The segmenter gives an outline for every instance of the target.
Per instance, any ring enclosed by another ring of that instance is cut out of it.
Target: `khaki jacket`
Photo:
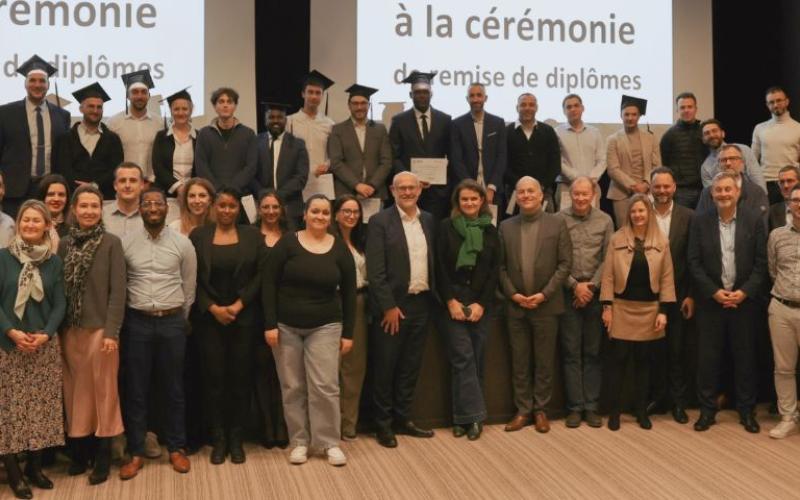
[[[614,293],[621,294],[625,289],[634,253],[634,243],[621,228],[613,234],[607,250],[604,264],[600,297],[600,301],[614,301]],[[659,233],[657,237],[650,241],[645,242],[645,256],[648,263],[650,278],[651,289],[654,293],[659,295],[659,302],[675,302],[676,298],[673,274],[673,268],[669,244],[668,240]]]

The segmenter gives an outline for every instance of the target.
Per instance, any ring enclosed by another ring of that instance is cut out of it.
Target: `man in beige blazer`
[[[621,227],[627,212],[628,199],[634,194],[639,193],[645,194],[649,192],[649,181],[651,169],[662,165],[658,143],[651,131],[641,132],[637,124],[646,111],[647,100],[622,95],[621,116],[624,127],[607,138],[607,171],[612,180],[606,197],[613,202],[616,226]]]
[[[368,98],[378,90],[355,84],[346,90],[349,94],[348,103],[351,117],[342,122],[334,125],[328,140],[328,153],[335,182],[334,186],[336,197],[346,194],[353,194],[361,198],[378,198],[382,200],[387,199],[386,179],[392,167],[391,146],[385,126],[367,118],[370,103]]]

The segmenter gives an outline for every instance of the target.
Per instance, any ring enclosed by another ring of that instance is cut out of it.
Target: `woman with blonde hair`
[[[633,358],[634,372],[634,408],[637,421],[644,430],[653,427],[646,412],[649,383],[651,354],[655,341],[664,337],[667,320],[665,307],[676,300],[669,240],[658,228],[653,207],[646,195],[638,194],[631,197],[623,226],[612,235],[604,261],[600,300],[603,305],[602,320],[608,330],[611,344],[612,367],[608,376],[608,383],[611,388],[608,428],[615,431],[620,427],[620,400],[623,382],[622,377],[629,358]]]
[[[212,184],[206,179],[198,177],[193,177],[186,182],[180,190],[178,200],[180,210],[180,214],[179,218],[170,223],[169,227],[188,237],[194,228],[204,225],[215,220],[212,206],[216,195],[216,191]]]

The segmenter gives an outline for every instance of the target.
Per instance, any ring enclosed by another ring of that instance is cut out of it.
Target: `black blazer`
[[[694,211],[677,203],[673,203],[672,216],[670,227],[670,232],[668,236],[673,265],[676,296],[677,301],[679,305],[684,298],[691,295],[691,277],[688,268],[687,255],[691,225]]]
[[[278,187],[277,192],[286,207],[287,216],[294,219],[303,215],[303,204],[302,191],[305,187],[309,173],[309,160],[304,141],[288,132],[284,132],[277,167]],[[274,188],[273,169],[273,160],[269,150],[269,132],[263,132],[257,136],[258,160],[258,166],[253,188],[255,195],[266,188]]]
[[[436,253],[437,257],[436,269],[437,283],[437,289],[441,300],[445,303],[451,299],[455,298],[463,303],[464,301],[477,302],[486,309],[492,306],[497,287],[500,262],[500,242],[497,230],[493,225],[486,226],[483,233],[483,250],[478,254],[475,266],[471,272],[463,270],[457,271],[455,266],[463,239],[454,228],[451,218],[440,221]],[[469,288],[471,292],[468,297],[455,291],[455,284]]]
[[[391,206],[370,218],[366,249],[367,275],[368,275],[370,304],[375,314],[381,315],[386,311],[397,306],[402,307],[402,303],[408,292],[410,277],[410,267],[408,246],[397,206]],[[435,224],[433,216],[421,210],[421,223],[427,241],[428,279],[431,292],[436,298],[435,261],[436,250],[435,241]]]
[[[260,274],[263,267],[266,250],[263,237],[258,229],[249,225],[236,225],[239,238],[239,260],[235,273],[235,280],[240,298],[245,306],[238,316],[236,322],[240,325],[256,325],[260,321],[258,304],[260,289],[261,278]],[[211,260],[213,239],[217,224],[209,224],[195,228],[189,237],[196,250],[197,258],[197,296],[194,306],[195,317],[210,321],[215,319],[207,309],[213,304],[217,304],[219,295],[210,279],[211,273]]]
[[[155,137],[152,152],[152,165],[155,177],[155,184],[162,189],[170,196],[177,196],[177,192],[173,194],[169,194],[169,190],[175,182],[173,174],[173,162],[176,143],[173,135],[167,135],[167,130],[160,130]],[[193,151],[196,146],[196,137],[191,137]],[[195,177],[195,167],[193,162],[191,177]]]
[[[450,142],[451,116],[443,112],[431,108],[431,120],[429,133],[423,143],[416,118],[414,108],[408,110],[393,116],[390,131],[390,140],[392,148],[393,164],[393,175],[403,171],[410,171],[411,158],[447,158],[450,153]],[[425,191],[437,196],[447,197],[449,191],[447,186],[432,186]],[[452,168],[448,168],[448,175],[452,175]]]
[[[479,159],[477,138],[471,113],[466,113],[452,121],[450,150],[451,180],[454,185],[467,178],[475,179],[477,177]],[[482,146],[482,153],[485,183],[494,185],[499,193],[503,188],[507,160],[507,146],[505,121],[500,117],[485,112],[483,123]]]
[[[62,175],[68,180],[70,189],[74,190],[77,186],[76,181],[87,181],[96,183],[107,201],[114,199],[116,194],[113,187],[114,173],[115,168],[123,161],[123,150],[120,138],[102,123],[100,125],[102,132],[94,151],[91,157],[81,143],[78,133],[78,127],[81,123],[76,123],[69,132],[58,139],[53,160],[53,171]]]
[[[21,198],[26,197],[30,187],[32,160],[32,147],[30,139],[30,132],[25,105],[25,99],[0,106],[0,165],[4,178],[6,191],[5,195],[10,198]],[[57,139],[68,132],[70,127],[70,116],[67,111],[48,103],[47,108],[49,112],[51,125],[50,130],[51,135],[50,142],[52,148],[51,157],[51,168],[54,161]]]
[[[759,297],[767,282],[766,227],[762,217],[757,213],[739,204],[736,217],[735,245],[736,278],[733,289],[744,291],[750,299]],[[693,291],[696,298],[713,302],[712,295],[722,287],[721,276],[721,254],[718,215],[714,212],[696,213],[693,219],[690,234],[688,253],[689,267],[693,281]]]
[[[774,229],[785,226],[786,224],[786,213],[787,209],[785,200],[780,202],[775,203],[770,206],[768,215],[769,231],[770,232]]]

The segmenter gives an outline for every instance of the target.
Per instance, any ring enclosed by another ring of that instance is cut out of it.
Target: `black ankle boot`
[[[109,475],[111,460],[111,437],[98,438],[97,447],[94,465],[94,468],[89,478],[89,484],[94,485],[101,484],[107,480]]]
[[[42,471],[42,451],[40,450],[28,452],[28,457],[24,471],[24,473],[29,483],[34,486],[41,489],[53,489],[54,486],[51,480],[44,475]]]
[[[30,488],[23,476],[16,458],[13,454],[8,454],[6,455],[2,455],[2,459],[7,475],[8,483],[16,498],[21,499],[31,499],[33,496]]]
[[[239,427],[231,430],[230,434],[229,447],[230,454],[232,463],[239,464],[246,462],[246,458],[242,443],[242,431]]]
[[[212,430],[212,439],[211,437],[212,450],[210,456],[210,463],[216,465],[224,463],[227,452],[227,444],[224,431],[220,428]]]
[[[80,475],[86,472],[87,468],[86,438],[68,438],[69,447],[71,460],[67,471],[68,475],[73,476]]]

